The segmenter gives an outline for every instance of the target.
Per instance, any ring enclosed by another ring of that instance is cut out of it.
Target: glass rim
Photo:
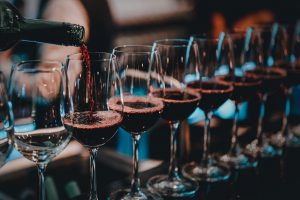
[[[199,38],[191,36],[190,40],[195,41],[206,42],[204,41],[215,42],[219,42],[220,39],[218,38],[208,38],[202,37],[204,38],[197,37]]]
[[[191,34],[189,38],[189,39],[193,38],[198,39],[202,39],[213,40],[217,40],[220,38],[217,36],[212,36],[208,35],[205,33],[201,33],[197,34]]]
[[[64,68],[63,63],[59,61],[53,60],[40,60],[36,59],[38,60],[26,60],[18,62],[14,64],[13,63],[12,70],[16,71],[25,72],[52,72],[58,70],[56,69],[60,69],[60,70]],[[33,63],[37,66],[42,64],[43,63],[56,64],[60,66],[58,67],[50,67],[44,68],[46,67],[40,68],[25,68],[22,66],[30,63]]]
[[[234,27],[231,29],[229,29],[231,30],[226,33],[246,33],[249,28],[250,27],[252,26],[243,27],[237,26],[235,27]]]
[[[116,56],[115,53],[121,53],[125,54],[138,55],[138,54],[143,55],[149,55],[156,51],[157,50],[153,49],[153,46],[149,45],[133,45],[129,44],[131,45],[125,45],[117,46],[113,48],[113,53],[111,53],[115,56]],[[149,48],[150,51],[125,51],[121,49],[130,48],[135,48],[133,47],[140,48]]]
[[[287,23],[272,22],[274,23],[270,23],[254,24],[250,25],[249,27],[253,28],[253,31],[258,32],[272,32],[273,29],[275,25],[277,25],[279,29],[283,29],[284,31],[288,31],[288,29],[292,27],[293,29],[293,25],[291,25]]]
[[[111,53],[107,52],[88,52],[90,56],[91,55],[105,55],[108,57],[106,58],[102,58],[94,59],[90,59],[93,61],[109,61],[116,56]],[[83,60],[82,57],[82,53],[78,52],[80,53],[76,52],[78,53],[75,53],[67,55],[67,60],[74,60],[81,61]],[[72,57],[78,56],[80,55],[81,57],[79,58],[74,58]]]
[[[190,35],[189,39],[190,43],[192,41],[199,41],[203,42],[205,41],[214,42],[218,42],[220,38],[220,36],[215,36],[207,35],[207,33],[200,33],[198,34],[194,34]],[[227,32],[222,32],[225,34],[227,34]]]
[[[168,47],[180,48],[184,47],[185,48],[189,46],[189,39],[179,38],[164,38],[166,39],[162,39],[156,40],[152,43],[157,46]],[[172,42],[178,42],[178,44],[174,43]]]
[[[227,32],[226,34],[231,38],[246,38],[247,34],[247,30],[243,31],[242,29],[241,31],[235,32]]]

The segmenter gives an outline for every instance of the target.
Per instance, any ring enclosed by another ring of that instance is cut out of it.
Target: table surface
[[[240,199],[255,200],[282,199],[291,200],[300,198],[299,190],[300,186],[300,148],[286,148],[282,158],[263,158],[259,160],[258,169],[252,170],[232,171],[231,181],[225,182],[221,182],[213,184],[200,183],[200,188],[197,196],[193,199],[218,199],[223,200]],[[46,177],[51,177],[54,183],[60,199],[69,199],[65,188],[68,183],[75,180],[82,193],[87,193],[89,188],[89,165],[88,152],[77,142],[73,141],[62,154],[49,164],[46,173]],[[8,162],[0,171],[0,190],[2,194],[6,194],[14,199],[36,199],[38,180],[36,167],[29,161],[23,158]],[[97,160],[97,176],[99,193],[102,197],[106,196],[112,191],[129,186],[130,181],[131,165],[130,158],[119,154],[114,150],[109,148],[104,147],[99,153]],[[141,175],[141,181],[143,185],[151,176],[161,173],[166,173],[167,169],[167,162],[155,160],[141,161],[143,168]]]

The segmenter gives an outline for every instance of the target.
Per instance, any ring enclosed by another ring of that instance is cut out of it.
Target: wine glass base
[[[149,179],[147,183],[147,187],[150,191],[155,192],[161,195],[162,197],[167,198],[187,198],[194,197],[199,187],[198,183],[189,179],[182,177],[178,177],[170,179],[167,175],[158,175]]]
[[[290,134],[287,138],[286,142],[286,146],[289,147],[299,148],[300,146],[300,136],[294,134]]]
[[[257,140],[254,140],[254,141],[247,145],[244,151],[245,154],[255,158],[259,156],[263,158],[270,158],[280,156],[283,154],[283,150],[281,147],[277,147],[273,145],[272,145],[268,142],[262,145],[264,146],[259,146]]]
[[[207,167],[205,168],[198,164],[194,162],[190,163],[189,163],[184,166],[182,171],[183,171],[184,176],[191,178],[191,179],[196,181],[213,182],[225,181],[229,179],[230,175],[230,169],[229,169],[225,166],[217,164],[211,164]]]
[[[239,154],[235,155],[227,154],[220,157],[220,161],[229,166],[235,169],[241,169],[256,168],[258,163],[255,159],[245,155],[246,154]]]
[[[286,137],[279,133],[274,135],[272,137],[271,135],[270,142],[270,143],[276,147],[277,148],[283,148],[284,144],[285,146],[286,141]]]
[[[123,190],[119,190],[115,192],[111,193],[109,200],[164,200],[158,194],[152,193],[149,191],[145,189],[142,189],[140,193],[137,193],[131,196],[130,189],[125,189]]]
[[[282,155],[283,153],[283,152],[282,148],[278,148],[268,143],[264,144],[260,149],[260,157],[265,158],[277,157]]]
[[[258,140],[256,139],[254,140],[250,143],[247,145],[246,146],[244,150],[243,151],[245,154],[255,158],[257,158],[259,154],[260,150],[260,148],[258,144]]]

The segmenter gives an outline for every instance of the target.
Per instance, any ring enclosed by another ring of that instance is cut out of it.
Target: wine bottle
[[[84,27],[76,24],[72,24],[63,22],[57,22],[49,21],[38,19],[27,19],[23,17],[20,13],[13,5],[6,1],[0,1],[0,51],[6,50],[11,47],[19,41],[30,41],[55,44],[67,46],[81,46],[84,38]]]

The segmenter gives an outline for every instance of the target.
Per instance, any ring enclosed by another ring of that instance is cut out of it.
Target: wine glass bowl
[[[113,53],[116,57],[116,60],[118,71],[122,85],[124,108],[123,112],[124,118],[122,125],[125,130],[132,134],[141,134],[153,126],[159,118],[163,109],[163,102],[159,98],[149,95],[150,87],[149,89],[150,74],[151,68],[155,61],[151,61],[151,59],[156,59],[157,55],[153,56],[156,58],[151,58],[152,48],[151,46],[134,45],[124,45],[126,46],[115,47]],[[119,106],[120,98],[113,98],[109,103],[110,108],[113,110],[120,110]]]
[[[226,101],[231,97],[233,89],[233,87],[231,84],[224,81],[220,78],[220,80],[216,81],[215,80],[211,81],[202,82],[196,81],[192,82],[187,85],[188,88],[192,88],[194,90],[198,91],[202,96],[201,100],[199,104],[199,108],[206,112],[208,112],[212,110],[216,110],[218,108]]]
[[[100,147],[105,144],[113,137],[122,121],[122,118],[121,114],[115,112],[109,111],[105,113],[101,113],[100,111],[93,113],[91,116],[88,110],[87,112],[74,113],[72,117],[65,117],[64,122],[67,129],[71,129],[74,138],[85,147],[94,148]],[[97,133],[101,131],[101,134]],[[101,120],[101,124],[99,123]]]
[[[256,95],[258,94],[261,89],[261,84],[262,82],[260,78],[256,76],[248,74],[246,74],[242,76],[235,76],[234,79],[233,85],[234,89],[231,99],[235,102],[240,103],[248,100],[252,98]],[[227,76],[221,76],[220,79],[226,82],[231,81],[231,77]]]
[[[199,104],[200,96],[196,91],[186,88],[182,92],[180,89],[172,88],[168,88],[164,89],[156,89],[151,92],[151,95],[161,98],[164,103],[164,108],[161,117],[167,121],[172,122],[177,121],[181,121],[185,119],[194,111],[196,106]]]
[[[10,100],[13,104],[14,122],[14,133],[12,136],[15,148],[20,152],[28,159],[38,164],[46,164],[65,148],[72,136],[64,128],[61,118],[64,112],[61,100],[62,90],[61,64],[57,62],[24,61],[18,64],[14,67],[11,79],[10,91]]]
[[[285,80],[287,75],[286,71],[278,67],[267,68],[261,67],[254,68],[256,69],[246,71],[247,74],[249,75],[253,75],[262,80],[262,84],[261,89],[262,93],[269,93],[278,90],[283,84]]]
[[[123,115],[124,118],[122,123],[122,127],[129,132],[133,134],[140,134],[148,130],[156,123],[160,116],[164,105],[162,101],[152,97],[141,97],[137,98],[133,96],[127,96],[125,95],[123,99],[124,103],[124,109],[125,111]],[[120,104],[120,98],[112,98],[108,103],[111,110],[119,111],[121,109]]]

